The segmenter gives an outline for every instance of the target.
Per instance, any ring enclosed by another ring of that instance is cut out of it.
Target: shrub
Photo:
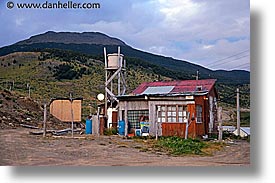
[[[203,154],[202,149],[203,148],[207,146],[207,144],[197,139],[184,139],[177,137],[161,137],[157,144],[157,146],[164,148],[170,152],[170,153],[175,155],[188,154]]]
[[[115,135],[119,132],[114,128],[108,128],[104,130],[104,135]]]

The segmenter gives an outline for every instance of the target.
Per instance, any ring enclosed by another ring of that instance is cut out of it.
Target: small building
[[[153,136],[157,134],[160,136],[175,136],[184,137],[187,123],[189,124],[188,131],[188,136],[192,138],[202,136],[206,134],[217,132],[217,100],[218,96],[217,91],[215,88],[216,79],[206,79],[204,80],[193,80],[171,81],[147,82],[143,83],[139,86],[129,95],[118,96],[119,104],[118,103],[119,116],[119,120],[125,120],[125,131],[126,135],[130,132],[140,128],[140,123],[146,118],[149,123],[149,134]]]
[[[250,136],[250,127],[240,127],[240,137],[244,138],[245,137]],[[237,129],[232,133],[237,136],[238,134]]]
[[[52,99],[50,103],[50,114],[51,114],[61,121],[66,122],[71,122],[72,120],[72,114],[73,112],[73,116],[74,122],[81,122],[81,104],[83,99],[81,98],[76,98],[72,99],[72,101],[68,98],[55,98],[57,99]]]

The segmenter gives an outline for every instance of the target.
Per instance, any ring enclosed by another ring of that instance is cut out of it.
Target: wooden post
[[[125,119],[124,117],[125,121],[125,136],[129,135],[128,134],[128,103],[129,102],[125,101],[125,111],[124,109],[125,113]]]
[[[47,111],[47,107],[46,109],[47,104],[45,102],[44,105],[44,114],[43,127],[43,137],[46,137],[46,121]]]
[[[70,96],[71,108],[71,117],[72,121],[71,124],[71,129],[72,133],[71,131],[72,135],[72,138],[74,138],[74,131],[73,133],[74,127],[74,121],[73,108],[73,100],[72,95],[70,92]]]
[[[237,88],[237,102],[236,100],[237,106],[237,136],[240,136],[240,112],[239,97],[239,88]]]
[[[218,115],[219,129],[219,134],[218,139],[220,143],[222,140],[223,127],[222,126],[222,107],[219,107],[218,110]]]
[[[189,138],[188,137],[188,128],[191,123],[191,121],[189,125],[190,112],[187,112],[187,119],[185,131],[185,139]]]
[[[121,94],[121,90],[120,86],[121,82],[120,73],[118,73],[118,96],[122,95]],[[120,48],[118,45],[118,66],[121,67],[122,67],[120,61]]]
[[[107,117],[107,108],[108,98],[107,87],[108,83],[107,85],[108,78],[108,74],[107,70],[108,66],[107,56],[106,47],[104,47],[104,53],[105,69],[105,105],[104,112],[104,116]]]
[[[28,95],[30,99],[31,97],[31,88],[29,84],[29,88]]]
[[[98,123],[97,130],[98,137],[100,134],[100,107],[98,107],[97,112],[97,123],[98,121],[97,125]],[[104,113],[107,114],[107,113],[108,112]]]
[[[155,120],[156,122],[155,121],[156,135],[156,140],[158,140],[158,118],[160,117],[161,111],[161,106],[158,106],[157,109],[157,115]]]
[[[31,84],[27,83],[28,95],[29,99],[30,97],[30,85]]]
[[[92,116],[92,104],[89,104],[90,112],[90,116]]]

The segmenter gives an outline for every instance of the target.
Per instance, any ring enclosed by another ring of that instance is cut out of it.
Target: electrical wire
[[[245,63],[237,66],[233,66],[235,67],[231,68],[231,71],[233,69],[240,68],[247,65],[248,67],[250,65],[250,63]],[[249,64],[249,65],[248,65],[248,64]]]
[[[243,58],[250,56],[251,55],[247,55],[240,57],[232,60],[220,63],[217,64],[210,67],[214,67],[219,66],[224,64],[231,63],[232,62],[240,59]]]
[[[244,51],[243,51],[233,55],[227,57],[222,59],[220,59],[206,65],[207,66],[209,66],[224,60],[226,60],[233,57],[237,56],[249,51],[249,49]]]

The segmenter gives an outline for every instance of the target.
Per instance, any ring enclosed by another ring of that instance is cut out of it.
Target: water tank
[[[86,119],[86,131],[85,129],[86,133],[87,134],[92,134],[92,120],[88,119]]]
[[[120,57],[117,53],[112,53],[114,54],[109,54],[107,55],[108,59],[108,68],[111,69],[117,69],[122,66],[123,56],[125,55],[121,54],[120,53]],[[118,59],[119,57],[119,61]]]
[[[119,135],[125,135],[125,121],[121,120],[122,121],[119,121],[118,127],[118,131]]]

